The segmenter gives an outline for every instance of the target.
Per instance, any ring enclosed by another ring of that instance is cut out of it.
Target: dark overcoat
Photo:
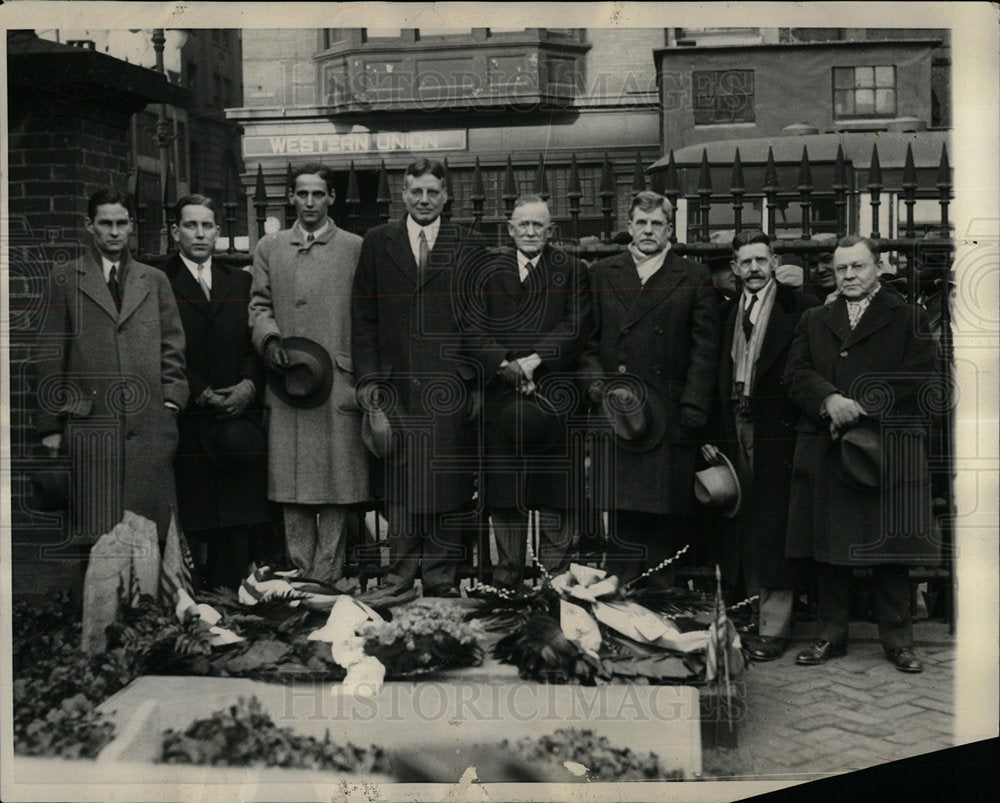
[[[783,588],[796,581],[795,567],[784,557],[792,466],[799,409],[787,394],[782,380],[796,325],[804,311],[819,304],[818,299],[786,286],[778,285],[756,364],[750,397],[753,431],[753,456],[752,477],[744,476],[735,458],[738,448],[735,411],[731,401],[734,366],[731,353],[740,305],[739,298],[728,301],[722,312],[722,332],[719,366],[719,405],[725,451],[741,475],[742,502],[726,556],[739,556],[745,566],[754,566],[757,580],[764,587]]]
[[[581,400],[571,372],[588,341],[591,323],[591,301],[587,284],[589,274],[577,259],[561,250],[545,246],[538,262],[521,283],[515,249],[505,249],[475,271],[474,298],[468,318],[469,352],[479,365],[485,385],[482,421],[485,445],[482,477],[485,489],[485,502],[489,507],[530,508],[542,505],[563,510],[573,506],[571,477],[578,477],[582,455],[572,454],[565,424],[577,417]],[[547,433],[544,448],[520,449],[502,436],[496,426],[496,418],[512,386],[498,377],[496,372],[503,360],[513,360],[537,353],[542,361],[532,374],[539,394],[552,403],[563,417],[563,426],[555,426]]]
[[[810,557],[820,562],[854,566],[887,563],[928,566],[939,562],[941,543],[932,519],[926,443],[928,423],[942,400],[936,366],[936,348],[922,311],[905,303],[896,293],[880,290],[852,332],[849,325],[846,302],[842,296],[827,305],[805,311],[797,327],[785,373],[786,387],[801,412],[793,469],[787,543],[788,557]],[[882,480],[880,489],[869,491],[851,488],[833,468],[837,455],[827,422],[820,419],[821,402],[835,392],[857,401],[878,424],[882,447]]]
[[[668,251],[662,267],[642,285],[633,259],[627,251],[596,263],[592,268],[594,333],[581,360],[581,377],[585,386],[592,380],[632,375],[644,381],[662,401],[666,411],[666,428],[664,438],[649,451],[631,452],[615,446],[610,454],[600,449],[595,456],[596,487],[608,490],[597,502],[603,508],[668,515],[689,513],[693,505],[693,479],[696,451],[700,445],[700,433],[687,431],[680,424],[681,404],[691,405],[709,416],[716,391],[719,342],[719,320],[711,277],[706,267]]]
[[[179,443],[174,461],[181,526],[189,532],[270,521],[274,519],[274,510],[267,498],[267,471],[266,450],[260,454],[255,464],[238,471],[220,469],[204,449],[201,429],[205,419],[217,415],[212,409],[197,405],[197,400],[207,388],[217,389],[234,385],[247,378],[254,383],[257,394],[243,414],[263,430],[264,365],[252,346],[248,321],[251,279],[249,272],[212,260],[211,300],[206,299],[200,286],[178,255],[174,254],[161,267],[171,282],[185,334],[186,373],[190,390],[189,403],[178,419]]]
[[[36,422],[40,436],[62,432],[72,465],[71,506],[71,534],[76,542],[91,543],[114,527],[128,510],[155,522],[163,539],[176,504],[172,462],[178,436],[175,415],[164,406],[167,400],[183,410],[189,396],[184,370],[184,333],[169,282],[160,270],[123,255],[122,306],[117,309],[103,276],[99,257],[90,249],[79,260],[54,267],[49,277],[37,347],[38,411]]]
[[[480,236],[455,224],[442,221],[427,267],[421,274],[412,253],[404,219],[369,230],[365,236],[354,281],[352,307],[352,340],[354,369],[359,387],[377,384],[387,393],[385,412],[405,442],[400,462],[375,463],[373,484],[389,503],[401,504],[414,514],[460,510],[472,501],[473,479],[478,467],[477,445],[470,416],[475,364],[464,352],[462,331],[470,268],[482,254],[483,242]]]

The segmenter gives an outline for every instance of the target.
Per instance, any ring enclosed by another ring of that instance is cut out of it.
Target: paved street
[[[812,780],[843,772],[870,767],[952,746],[955,643],[945,623],[922,621],[915,625],[916,652],[926,665],[922,675],[902,674],[886,661],[873,623],[853,622],[849,654],[817,667],[800,667],[793,662],[796,652],[808,643],[814,623],[799,623],[798,640],[781,659],[774,662],[753,665],[745,675],[747,719],[741,724],[737,749],[707,749],[703,757],[704,774],[720,780]]]

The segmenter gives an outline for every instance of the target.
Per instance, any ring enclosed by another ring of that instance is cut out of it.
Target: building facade
[[[283,224],[287,168],[318,160],[337,172],[336,219],[343,220],[351,165],[355,168],[360,199],[358,229],[378,223],[376,204],[380,166],[387,167],[391,216],[401,213],[402,173],[408,163],[422,156],[447,161],[454,202],[451,214],[458,219],[471,219],[476,161],[483,177],[484,231],[495,231],[504,218],[507,158],[511,160],[517,192],[546,191],[562,236],[596,234],[603,219],[599,193],[604,159],[608,156],[620,185],[614,211],[619,229],[623,226],[636,158],[649,165],[660,153],[658,100],[652,53],[668,42],[665,29],[373,29],[245,30],[243,43],[244,107],[226,110],[230,119],[243,125],[244,188],[249,209],[260,164],[267,189],[268,231]],[[567,193],[573,156],[577,162],[581,196],[578,231],[570,232]],[[540,157],[544,160],[545,187],[536,186]]]

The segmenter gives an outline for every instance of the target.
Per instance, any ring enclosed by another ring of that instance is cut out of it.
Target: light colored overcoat
[[[295,226],[261,238],[254,252],[251,298],[249,306],[253,345],[260,354],[269,335],[306,337],[322,345],[332,358],[334,374],[330,397],[321,405],[310,409],[290,407],[268,388],[265,401],[269,408],[269,498],[280,503],[321,504],[351,504],[369,499],[367,454],[361,438],[361,413],[355,401],[351,341],[351,289],[361,247],[361,237],[332,226],[308,244]]]

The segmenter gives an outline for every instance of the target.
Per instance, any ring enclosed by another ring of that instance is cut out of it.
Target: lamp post
[[[159,162],[161,186],[162,226],[160,232],[160,245],[161,251],[169,251],[170,247],[168,211],[169,201],[169,165],[170,147],[174,139],[172,122],[167,115],[167,108],[165,103],[159,103],[158,108],[158,118],[156,130],[157,145],[159,149]],[[166,75],[164,63],[164,49],[166,38],[164,29],[153,29],[152,39],[155,55],[155,68],[158,73]]]

